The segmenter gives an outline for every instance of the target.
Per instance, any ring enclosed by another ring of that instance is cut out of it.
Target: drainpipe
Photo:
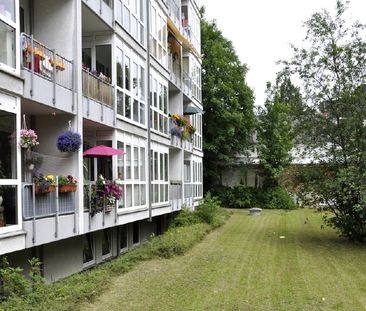
[[[151,125],[150,92],[150,0],[146,1],[146,25],[147,55],[146,59],[147,71],[146,69],[147,75],[147,97],[146,95],[147,103],[146,107],[148,111],[147,118],[147,138],[148,142],[147,149],[148,155],[147,157],[148,161],[147,165],[148,169],[147,177],[148,176],[148,198],[149,220],[151,223],[152,219],[152,188],[151,163]]]

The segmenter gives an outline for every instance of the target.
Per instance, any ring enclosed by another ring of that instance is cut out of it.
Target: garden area
[[[366,254],[364,245],[353,243],[341,238],[330,227],[322,227],[322,218],[323,214],[311,209],[300,209],[291,211],[277,210],[265,210],[261,216],[250,217],[247,210],[239,209],[235,211],[225,225],[209,234],[204,240],[183,256],[166,259],[159,258],[144,262],[128,273],[119,276],[111,280],[107,290],[100,293],[97,298],[81,305],[79,310],[263,310],[365,310],[366,306]]]

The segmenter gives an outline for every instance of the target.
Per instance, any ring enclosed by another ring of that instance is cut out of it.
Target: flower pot
[[[112,211],[114,207],[114,205],[113,204],[109,204],[105,206],[105,213],[108,213]]]
[[[75,184],[69,184],[71,185],[67,185],[59,186],[59,192],[62,193],[71,192],[75,192],[77,188],[77,185]]]
[[[55,185],[51,185],[48,187],[42,190],[40,186],[39,185],[35,185],[35,193],[38,194],[44,194],[48,193],[55,192]]]

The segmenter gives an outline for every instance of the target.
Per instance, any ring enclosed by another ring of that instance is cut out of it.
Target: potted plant
[[[25,128],[20,130],[20,146],[25,149],[30,149],[40,144],[39,143],[38,140],[37,142],[38,137],[34,130]]]
[[[35,185],[35,193],[38,194],[44,194],[52,192],[56,191],[55,190],[55,184],[54,186],[55,177],[52,175],[48,175],[46,176],[42,174],[37,174],[33,176],[33,181]]]
[[[92,203],[91,206],[91,216],[94,216],[96,213],[104,211],[108,213],[114,208],[116,201],[122,197],[122,189],[116,182],[106,179],[100,174],[95,184],[92,188],[91,199]]]
[[[57,145],[58,149],[62,152],[76,152],[80,149],[81,143],[81,137],[79,133],[74,132],[70,130],[68,130],[60,134],[57,140]]]
[[[58,189],[59,193],[75,192],[77,188],[77,182],[76,178],[70,175],[66,175],[68,176],[59,176],[58,180],[58,184],[59,188]]]

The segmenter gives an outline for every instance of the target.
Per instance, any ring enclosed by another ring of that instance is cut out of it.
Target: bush
[[[258,207],[260,207],[266,209],[293,209],[297,208],[297,207],[293,200],[287,191],[282,187],[277,186],[279,187],[263,189],[263,191],[259,194],[258,199],[259,203]]]
[[[216,190],[215,195],[217,195],[222,203],[225,207],[234,208],[250,208],[258,206],[258,198],[259,190],[255,188],[245,186],[241,184],[233,187],[222,187]]]

